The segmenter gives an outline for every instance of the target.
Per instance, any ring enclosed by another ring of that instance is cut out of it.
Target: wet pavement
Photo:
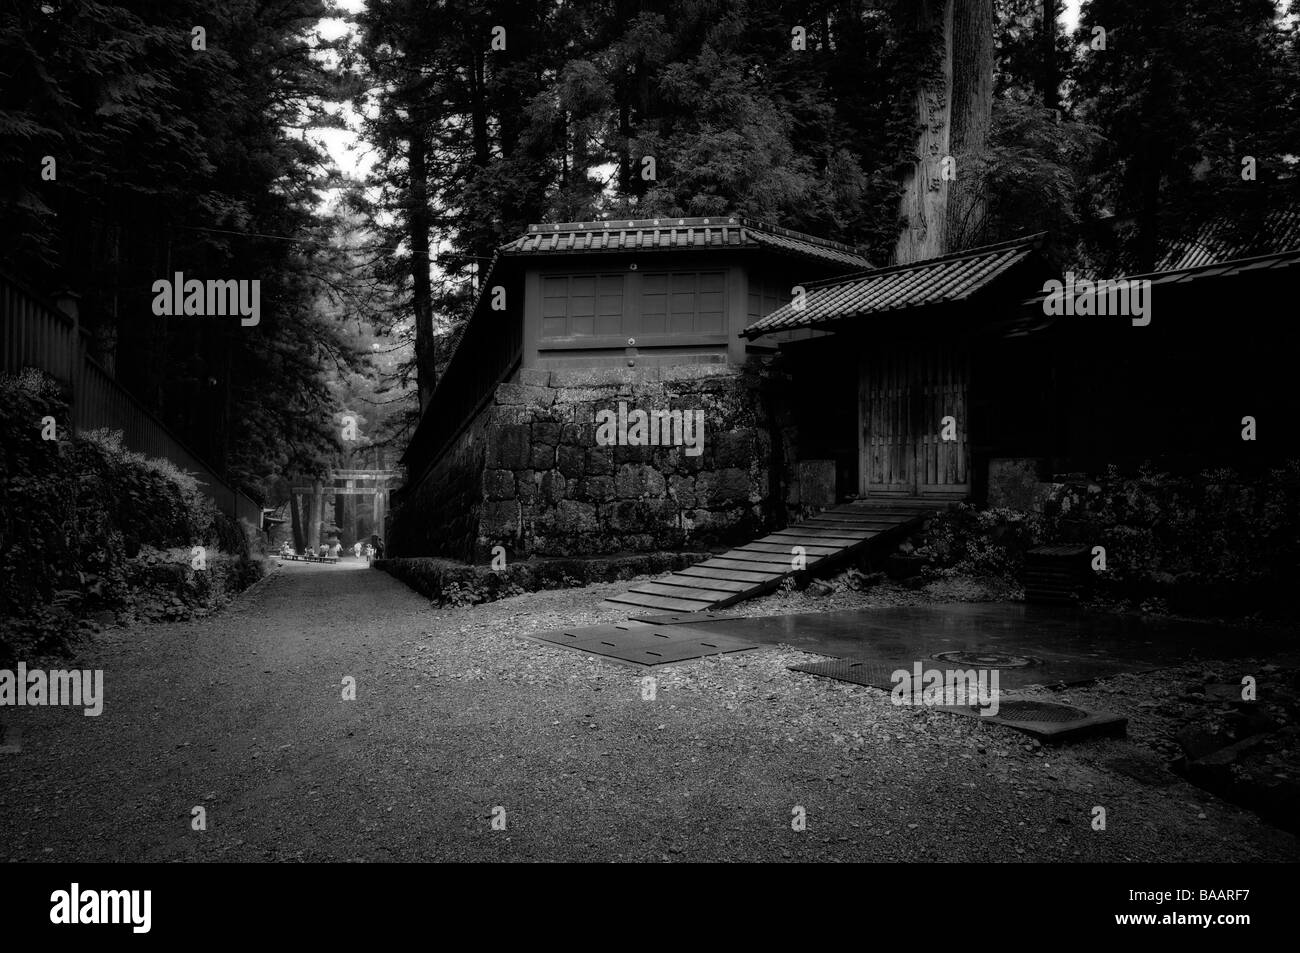
[[[1222,659],[1268,655],[1281,662],[1280,654],[1291,650],[1300,658],[1298,633],[1278,629],[1258,630],[1196,622],[1113,614],[1089,613],[1075,609],[1019,603],[954,603],[921,607],[902,607],[745,618],[692,620],[689,616],[674,616],[697,634],[719,634],[762,644],[785,644],[818,654],[860,660],[878,667],[880,688],[891,686],[890,672],[922,662],[925,667],[998,668],[1003,689],[1037,685],[1074,684],[1125,672],[1149,671],[1202,659]]]

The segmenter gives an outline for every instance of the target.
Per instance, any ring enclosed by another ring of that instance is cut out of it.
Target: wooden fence
[[[226,514],[261,528],[261,509],[253,500],[229,486],[87,353],[86,333],[74,319],[12,278],[0,272],[0,370],[14,373],[31,366],[48,372],[70,389],[72,396],[72,426],[78,432],[104,428],[123,432],[123,446],[148,456],[164,458],[195,476],[205,494]]]

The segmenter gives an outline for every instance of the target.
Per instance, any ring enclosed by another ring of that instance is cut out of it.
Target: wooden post
[[[356,540],[356,495],[351,493],[343,494],[343,519],[339,521],[338,528],[342,535],[342,542],[344,546],[351,546]],[[355,488],[356,480],[345,480],[344,489],[350,490]]]
[[[78,411],[80,406],[84,406],[88,396],[83,393],[85,382],[85,363],[87,355],[87,349],[79,321],[79,295],[70,289],[59,293],[55,300],[57,308],[72,320],[71,340],[73,353],[70,359],[69,378],[67,382],[72,398],[69,402],[69,424],[75,434],[84,423]]]
[[[348,534],[346,523],[346,512],[348,495],[335,492],[334,497],[334,507],[333,520],[338,529],[339,543],[346,545]],[[351,481],[344,481],[345,488],[351,485]],[[338,480],[336,479],[331,482],[337,487]]]
[[[312,485],[311,502],[308,523],[308,543],[313,551],[318,550],[321,540],[321,526],[323,518],[323,488],[320,479],[314,479]]]
[[[302,516],[299,508],[301,504],[301,495],[290,490],[289,508],[290,510],[293,541],[295,552],[301,552],[306,542],[305,537]]]

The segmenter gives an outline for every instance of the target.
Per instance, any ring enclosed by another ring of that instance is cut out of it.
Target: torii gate
[[[363,469],[333,469],[323,481],[316,481],[310,486],[292,487],[290,505],[296,515],[303,512],[297,508],[303,498],[310,501],[309,509],[295,527],[295,546],[300,548],[304,544],[314,549],[318,548],[324,536],[336,535],[324,532],[327,497],[333,508],[333,519],[328,522],[337,526],[339,542],[348,547],[358,540],[368,540],[373,533],[385,537],[384,523],[388,508],[388,492],[401,484],[403,473],[399,470]],[[357,496],[370,496],[371,512],[368,519],[358,511]],[[363,532],[361,528],[368,525],[371,531]]]

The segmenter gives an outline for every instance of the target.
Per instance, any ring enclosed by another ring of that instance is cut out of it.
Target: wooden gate
[[[867,498],[916,496],[963,497],[970,493],[967,433],[967,391],[969,375],[967,357],[949,346],[923,342],[900,342],[868,347],[861,357],[859,379],[859,495]],[[953,417],[949,440],[944,440],[944,417]]]

